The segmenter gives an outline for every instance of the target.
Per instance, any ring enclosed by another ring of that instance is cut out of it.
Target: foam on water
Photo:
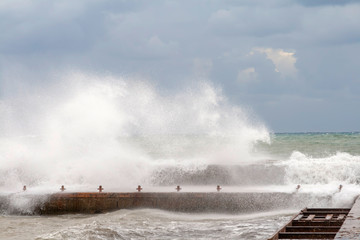
[[[329,184],[333,183],[338,184],[359,184],[360,180],[360,156],[354,156],[350,154],[342,152],[337,153],[328,157],[316,158],[306,155],[300,152],[294,151],[290,157],[290,159],[282,162],[280,164],[286,166],[286,176],[285,178],[287,183],[310,184]]]
[[[13,239],[110,239],[219,239],[264,239],[269,236],[278,228],[287,221],[295,211],[269,212],[258,214],[234,215],[195,214],[173,213],[157,210],[144,209],[140,210],[122,210],[111,213],[99,215],[70,215],[51,217],[34,217],[12,216],[0,217],[0,238]],[[14,222],[23,222],[21,233],[12,227]]]

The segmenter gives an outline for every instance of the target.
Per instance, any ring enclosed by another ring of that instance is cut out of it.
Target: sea
[[[350,207],[360,192],[360,132],[323,132],[277,133],[248,108],[231,103],[219,89],[205,82],[174,92],[165,92],[143,80],[119,78],[77,72],[65,76],[63,83],[10,98],[0,100],[0,198],[11,198],[11,205],[0,205],[0,239],[228,239],[267,239],[273,234],[295,214],[305,207]],[[180,185],[183,192],[215,192],[217,184],[222,186],[222,192],[266,192],[300,194],[302,201],[286,204],[287,199],[280,199],[277,206],[266,207],[266,200],[259,207],[237,212],[175,212],[156,209],[127,209],[101,214],[70,214],[55,216],[41,216],[32,214],[32,201],[27,197],[59,192],[63,184],[68,192],[96,192],[99,185],[103,186],[105,192],[135,192],[136,185],[141,185],[144,192],[175,192],[175,186]]]
[[[225,191],[233,192],[238,191],[265,191],[288,192],[295,191],[297,184],[301,186],[298,191],[309,193],[315,196],[307,201],[308,206],[297,206],[257,211],[242,213],[218,213],[214,212],[194,213],[174,212],[155,209],[126,209],[108,213],[91,215],[87,214],[72,214],[56,216],[17,215],[9,214],[4,211],[0,218],[0,239],[169,239],[266,239],[272,235],[296,213],[305,207],[350,207],[360,190],[359,182],[360,178],[360,133],[283,133],[271,134],[271,143],[258,142],[252,150],[254,155],[268,156],[267,159],[259,160],[255,163],[242,163],[238,174],[244,174],[243,169],[248,169],[249,173],[244,176],[234,176],[233,180],[222,186]],[[204,182],[196,181],[192,187],[183,169],[178,171],[183,174],[177,173],[177,181],[189,186],[189,191],[211,191],[211,174],[205,177],[203,168],[190,169],[192,176],[198,174],[203,179],[210,178]],[[155,181],[151,186],[151,191],[176,191],[172,187],[168,187],[161,181]],[[282,176],[274,176],[275,181],[264,171],[271,171]],[[319,201],[319,198],[327,196],[328,201]],[[263,176],[263,181],[254,180]],[[344,187],[339,191],[338,187],[340,184]],[[174,169],[171,174],[174,178]],[[258,166],[267,166],[263,168]]]

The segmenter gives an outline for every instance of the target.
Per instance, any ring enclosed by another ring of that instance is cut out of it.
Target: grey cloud
[[[323,8],[311,9],[304,17],[302,24],[303,31],[297,35],[303,40],[310,43],[314,42],[318,44],[326,44],[333,45],[342,44],[355,43],[360,41],[360,33],[356,30],[359,26],[360,19],[360,15],[356,13],[360,12],[360,5],[345,5],[347,6],[342,6]],[[301,33],[304,37],[299,36]]]
[[[104,19],[110,11],[122,12],[133,11],[140,8],[131,1],[104,1],[102,2],[96,1],[25,1],[15,0],[14,3],[2,6],[0,6],[0,26],[3,33],[0,38],[0,51],[6,54],[27,53],[41,53],[49,51],[77,51],[81,52],[90,48],[96,42],[103,37],[106,31],[104,24]]]
[[[303,5],[309,7],[317,7],[325,5],[344,5],[352,3],[356,3],[358,1],[356,0],[320,0],[296,0],[297,3],[301,5]]]
[[[244,7],[240,7],[228,9],[220,9],[210,15],[209,22],[210,26],[216,34],[224,36],[224,35],[235,36],[243,35],[247,36],[264,37],[271,35],[286,34],[295,31],[300,25],[300,18],[298,9],[294,7],[284,8],[272,7],[265,10],[261,9],[257,9],[250,6],[246,6]],[[273,17],[278,16],[280,17]]]

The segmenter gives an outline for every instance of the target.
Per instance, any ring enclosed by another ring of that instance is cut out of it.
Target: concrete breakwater
[[[332,206],[332,197],[328,195],[324,196],[314,196],[310,194],[302,193],[290,193],[268,192],[264,193],[246,192],[237,193],[221,192],[208,193],[202,192],[184,192],[168,193],[164,192],[116,193],[103,193],[77,192],[75,193],[62,193],[39,195],[21,194],[2,196],[0,198],[0,212],[7,214],[36,214],[45,215],[62,214],[85,213],[100,213],[122,209],[149,208],[155,208],[164,210],[186,212],[206,212],[229,213],[246,213],[285,209],[297,209],[310,204],[316,202],[318,206]]]

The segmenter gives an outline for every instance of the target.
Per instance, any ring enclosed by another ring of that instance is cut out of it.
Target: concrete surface
[[[350,211],[345,221],[337,234],[336,233],[335,239],[338,240],[359,240],[360,238],[360,197],[358,197]]]

